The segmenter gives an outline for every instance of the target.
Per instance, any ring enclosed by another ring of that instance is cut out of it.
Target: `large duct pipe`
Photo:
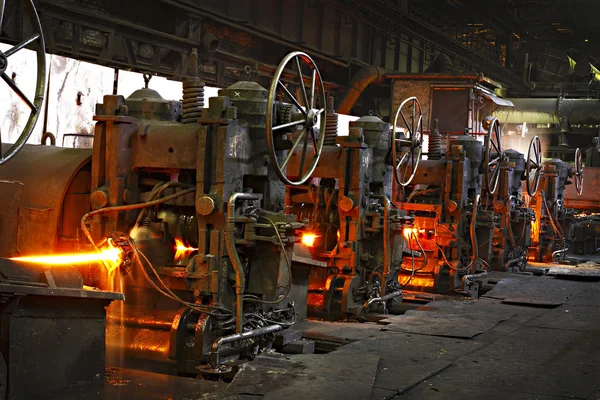
[[[379,67],[371,66],[365,66],[355,73],[352,78],[337,109],[337,114],[349,114],[352,108],[366,87],[370,84],[380,84],[384,82],[385,78],[385,71]]]
[[[526,122],[529,124],[561,124],[561,119],[567,118],[569,123],[574,125],[585,124],[600,124],[600,100],[596,99],[585,99],[531,98],[508,98],[514,104],[514,108],[502,107],[495,111],[493,115],[496,118],[502,123],[519,124]]]

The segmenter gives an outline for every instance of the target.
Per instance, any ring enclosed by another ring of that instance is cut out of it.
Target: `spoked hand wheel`
[[[269,91],[266,115],[266,133],[269,157],[277,175],[287,185],[296,186],[304,184],[311,176],[317,165],[322,152],[325,137],[326,115],[326,98],[322,79],[319,71],[314,61],[304,52],[292,52],[283,59],[276,70]],[[290,102],[299,111],[295,113],[290,113],[290,117],[281,122],[278,121],[276,107],[276,97],[281,94],[285,102]],[[281,78],[288,63],[292,63],[292,70],[295,70],[297,77],[295,83],[298,87],[298,98],[283,84]],[[292,134],[293,143],[290,149],[278,149],[276,145],[289,129],[295,130]],[[297,171],[288,171],[287,167],[292,157],[299,157]],[[313,76],[308,76],[309,92],[305,86],[306,82],[302,72],[303,67]],[[297,135],[299,126],[303,126],[301,132]],[[309,153],[312,153],[310,162],[306,165],[309,158]],[[302,143],[301,150],[297,150]],[[293,181],[290,177],[296,177]]]
[[[537,192],[541,175],[542,161],[542,152],[541,141],[538,136],[534,136],[530,143],[528,151],[526,165],[526,185],[529,196],[533,197]]]
[[[403,101],[397,110],[394,121],[391,144],[392,159],[394,163],[394,175],[397,183],[403,186],[409,185],[414,177],[417,170],[422,151],[422,110],[419,102],[416,97],[410,97]],[[397,138],[395,131],[399,122],[399,116],[402,118],[403,126],[406,130],[401,138]],[[410,112],[410,123],[406,116],[405,111]],[[398,155],[398,148],[402,149]]]
[[[504,153],[502,148],[501,135],[501,129],[499,121],[495,118],[492,118],[484,123],[489,125],[488,134],[485,140],[484,173],[484,179],[489,193],[494,194],[497,189],[500,173],[500,168],[501,162],[504,157]]]
[[[578,147],[575,152],[575,171],[574,173],[576,190],[578,195],[581,196],[583,191],[583,182],[584,178],[583,171],[582,154],[580,149]]]
[[[23,130],[13,145],[4,153],[0,152],[0,165],[4,164],[19,152],[28,140],[34,128],[40,114],[46,88],[46,68],[45,47],[42,29],[39,18],[34,5],[33,0],[23,0],[24,6],[31,24],[33,34],[29,37],[5,52],[0,51],[0,77],[5,81],[15,94],[19,96],[23,102],[27,105],[30,110],[29,117]],[[33,101],[22,92],[16,84],[6,73],[9,63],[10,57],[22,49],[31,45],[36,52],[37,62],[37,76],[35,93]],[[2,28],[6,0],[0,0],[0,33]]]

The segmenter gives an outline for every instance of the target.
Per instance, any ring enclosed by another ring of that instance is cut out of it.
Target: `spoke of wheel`
[[[401,111],[400,113],[403,120],[405,124],[407,129],[409,130],[409,134],[410,134],[412,138],[412,135],[413,133],[409,124],[403,112]]]
[[[488,189],[491,191],[495,191],[495,187],[497,179],[498,174],[500,169],[499,168],[495,168],[492,174],[489,184],[490,187]]]
[[[311,90],[311,100],[310,107],[312,110],[315,106],[314,107],[315,94],[316,74],[316,69],[314,69],[312,73]]]
[[[290,160],[294,153],[295,149],[296,149],[305,133],[306,130],[303,130],[299,136],[298,136],[293,145],[291,149],[290,149],[286,158],[282,164],[280,169],[282,170],[285,169]]]
[[[310,103],[309,103],[304,83],[303,76],[301,70],[300,58],[296,55],[295,60],[297,68],[300,85],[302,95],[307,109],[311,108],[310,107]]]
[[[406,157],[406,152],[404,152],[403,151],[402,156],[398,162],[396,166],[396,169],[399,169],[404,162]]]
[[[312,142],[313,148],[313,152],[315,157],[318,155],[317,150],[317,145],[314,133],[314,128],[310,128],[312,129],[308,130],[308,135],[310,135]]]
[[[294,121],[284,124],[276,126],[272,128],[273,131],[286,128],[296,126],[305,123],[304,119],[299,121]]]
[[[307,111],[305,111],[303,107],[300,105],[296,99],[289,90],[285,87],[281,81],[278,81],[278,85],[282,88],[288,97],[305,116],[307,116]]]
[[[316,114],[314,115],[318,116],[325,112],[325,111],[324,107],[323,109],[320,109],[314,113]]]
[[[25,47],[36,40],[40,38],[40,34],[36,34],[33,36],[13,47],[4,53],[6,57],[9,57]]]
[[[497,143],[493,141],[491,141],[492,146],[496,151],[499,155],[501,152]]]
[[[415,131],[416,133],[417,128],[415,125],[415,124],[417,117],[417,103],[413,98],[413,117],[412,124],[413,124],[412,128],[413,136]]]
[[[499,161],[499,158],[496,158],[492,160],[488,163],[488,167],[491,166],[497,165]]]
[[[298,177],[301,179],[303,176],[304,166],[306,158],[307,149],[308,145],[308,137],[309,135],[307,130],[305,130],[304,135],[304,140],[300,165],[299,168],[299,172]]]
[[[22,100],[30,107],[30,109],[37,112],[38,111],[36,106],[27,98],[17,86],[14,81],[7,76],[6,73],[2,73],[1,77]]]

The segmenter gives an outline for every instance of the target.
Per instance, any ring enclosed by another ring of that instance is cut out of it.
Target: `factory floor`
[[[296,399],[557,399],[565,398],[600,399],[600,265],[589,264],[581,267],[561,267],[551,271],[549,266],[537,265],[529,267],[530,274],[490,273],[488,291],[479,300],[439,299],[413,308],[402,315],[377,317],[375,323],[307,321],[295,326],[305,339],[316,343],[316,354],[282,354],[266,352],[241,368],[230,384],[124,370],[109,369],[104,384],[95,388],[83,387],[55,398],[68,399],[220,399],[241,400]]]

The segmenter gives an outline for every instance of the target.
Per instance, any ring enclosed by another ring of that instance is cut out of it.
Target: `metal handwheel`
[[[42,28],[39,18],[32,0],[23,0],[24,5],[32,27],[33,35],[5,52],[0,51],[0,76],[5,83],[15,92],[30,109],[30,114],[26,124],[15,143],[4,153],[0,154],[0,165],[4,164],[18,153],[26,143],[32,133],[41,111],[41,106],[43,102],[46,89],[46,65],[45,46]],[[9,63],[10,57],[19,51],[31,44],[36,52],[37,64],[37,76],[35,93],[33,101],[24,94],[10,77],[6,73]],[[2,28],[6,0],[0,0],[0,32]]]
[[[423,120],[421,105],[416,97],[410,97],[403,101],[399,107],[395,115],[392,136],[391,145],[392,159],[394,163],[394,175],[397,183],[403,186],[409,185],[416,174],[422,151],[422,118]],[[400,116],[409,137],[397,138],[395,130],[399,122],[398,117]],[[404,111],[412,106],[412,118],[409,124]],[[398,155],[398,146],[403,150]],[[410,168],[411,172],[407,178],[407,175]]]
[[[575,154],[575,174],[574,172],[576,190],[578,195],[581,196],[583,191],[583,183],[584,179],[583,170],[582,155],[581,150],[577,147]]]
[[[542,161],[542,152],[541,141],[538,136],[534,136],[531,141],[529,146],[526,165],[526,185],[529,196],[533,197],[537,192],[541,175]]]
[[[487,187],[488,193],[493,194],[496,192],[499,180],[500,172],[500,166],[501,162],[504,157],[504,153],[502,147],[500,122],[495,118],[489,119],[489,127],[485,142],[484,173],[484,177]]]
[[[321,156],[325,138],[326,114],[326,101],[325,92],[321,75],[315,63],[305,52],[292,52],[283,59],[276,70],[269,90],[266,117],[266,135],[269,155],[271,163],[275,166],[275,171],[281,181],[288,185],[295,186],[301,185],[309,180],[315,169]],[[277,124],[276,99],[279,93],[286,101],[290,101],[298,110],[301,115],[298,119]],[[300,95],[296,98],[280,79],[288,63],[292,63],[292,69],[296,70]],[[276,149],[276,144],[289,128],[296,128],[302,126],[302,131],[294,139],[290,149]],[[288,171],[287,166],[294,154],[300,156],[298,171]],[[303,66],[307,66],[311,73],[309,90],[307,94],[304,77],[302,71]],[[313,153],[309,166],[306,165],[309,151]],[[277,155],[283,151],[283,157],[281,163]],[[301,143],[303,145],[301,151],[296,152]],[[297,177],[291,180],[290,177]]]

